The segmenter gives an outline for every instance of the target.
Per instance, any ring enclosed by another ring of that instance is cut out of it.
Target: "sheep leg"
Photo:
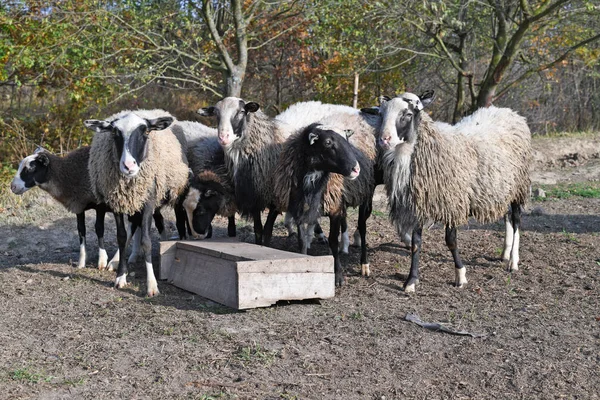
[[[82,212],[77,214],[77,226],[80,246],[80,250],[78,263],[77,268],[84,268],[86,263],[86,239],[85,214],[86,213]]]
[[[278,215],[278,211],[273,207],[269,207],[269,211],[264,227],[264,237],[263,242],[265,246],[270,246],[270,242],[272,237],[272,234],[274,223]]]
[[[207,233],[205,238],[208,239],[212,238],[213,228],[212,229],[212,224],[210,224],[208,228]]]
[[[340,251],[345,254],[349,254],[349,236],[348,231],[347,218],[342,218],[341,223],[341,236]]]
[[[294,220],[291,214],[292,213],[286,212],[284,218],[284,225],[288,233],[288,237],[291,237],[297,233],[294,229]]]
[[[329,243],[332,254],[334,258],[335,284],[338,287],[343,285],[344,281],[344,276],[340,260],[339,259],[339,244],[338,237],[340,230],[341,221],[343,217],[339,216],[330,215],[330,224]]]
[[[310,234],[309,229],[312,227],[307,224],[298,224],[298,243],[300,250],[301,254],[305,254],[306,255],[308,250],[310,247]]]
[[[141,235],[141,243],[144,255],[147,275],[147,294],[149,298],[159,294],[157,282],[154,273],[152,262],[152,245],[150,233],[150,229],[152,224],[152,216],[154,208],[153,202],[150,199],[147,204],[144,206],[142,218]]]
[[[512,246],[510,254],[510,258],[508,263],[508,267],[509,271],[518,271],[519,255],[520,234],[521,212],[521,205],[517,203],[513,202],[511,205],[512,213],[512,225],[514,230],[513,237]]]
[[[317,222],[314,227],[314,233],[316,237],[317,235],[317,239],[319,243],[326,244],[328,243],[327,237],[325,236],[323,231],[322,228],[318,222]]]
[[[187,215],[184,207],[181,201],[178,201],[175,205],[174,209],[175,213],[176,221],[176,226],[180,241],[186,239],[186,223]]]
[[[445,238],[446,244],[452,255],[454,260],[455,266],[455,286],[459,288],[463,287],[464,284],[468,283],[466,277],[466,270],[458,253],[457,240],[457,232],[456,227],[451,227],[447,225],[445,231]]]
[[[160,211],[160,207],[159,207],[154,211],[153,216],[155,225],[158,231],[160,236],[160,240],[164,241],[169,239],[168,238],[168,234],[165,228],[164,219]]]
[[[113,257],[108,263],[107,267],[107,271],[113,271],[116,269],[118,269],[118,265],[120,260],[120,254],[121,254],[119,249],[118,249]],[[129,229],[126,229],[126,241],[125,247],[126,249],[129,245],[131,240],[132,233],[131,232],[131,226],[130,224]],[[115,220],[116,222],[116,218],[115,216]]]
[[[507,263],[509,262],[511,254],[514,238],[514,229],[512,223],[512,216],[510,211],[504,216],[505,224],[505,229],[506,231],[505,236],[504,247],[502,255],[502,260]]]
[[[368,259],[366,239],[366,220],[370,217],[372,210],[372,201],[368,200],[366,203],[362,204],[359,208],[358,229],[360,233],[361,241],[361,258],[362,276],[370,276],[370,267]]]
[[[102,270],[106,269],[108,260],[108,256],[105,248],[104,241],[104,226],[106,209],[102,205],[98,205],[96,209],[96,215],[95,230],[98,240],[99,255],[98,256],[98,269]]]
[[[422,226],[420,225],[413,229],[411,243],[411,265],[409,275],[404,285],[404,292],[415,292],[415,287],[419,280],[419,257],[421,248],[422,238]]]
[[[236,237],[236,232],[235,215],[233,215],[228,217],[228,236],[231,237]]]
[[[119,213],[114,213],[117,231],[117,239],[119,250],[119,255],[124,255],[127,242],[127,236],[128,236],[124,221],[123,214]],[[120,257],[117,272],[117,277],[115,281],[115,287],[120,289],[125,287],[127,284],[126,278],[127,274],[127,263],[124,257]]]
[[[261,220],[261,213],[260,211],[257,211],[253,212],[254,229],[255,237],[255,244],[260,245],[262,245],[263,239],[263,226]]]

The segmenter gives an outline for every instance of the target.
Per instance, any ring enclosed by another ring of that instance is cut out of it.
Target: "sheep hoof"
[[[406,282],[404,286],[404,292],[409,293],[415,293],[416,291],[416,284],[420,283],[419,282],[419,280],[414,278],[409,278]]]
[[[99,251],[98,264],[98,268],[99,270],[103,270],[106,269],[107,264],[108,260],[108,256],[105,249],[100,249]]]
[[[370,264],[363,264],[361,265],[362,269],[362,275],[368,277],[370,276]]]
[[[455,287],[460,288],[461,288],[468,282],[466,278],[466,268],[462,267],[464,268],[456,268],[455,271]]]
[[[404,288],[404,292],[407,293],[415,293],[416,291],[416,287],[415,283],[413,283],[406,285]]]
[[[115,261],[113,261],[109,262],[106,268],[106,270],[111,272],[116,270],[118,266],[119,261],[117,260]]]
[[[354,232],[353,237],[353,242],[352,246],[355,247],[361,247],[361,243],[362,243],[360,234],[358,230]]]
[[[117,277],[115,281],[115,288],[120,289],[122,289],[126,287],[128,283],[127,282],[126,278],[126,274],[124,274],[122,275]]]
[[[160,293],[156,283],[153,285],[148,287],[147,294],[148,297],[153,297],[159,295]]]
[[[507,264],[507,271],[510,272],[515,272],[519,270],[518,264],[509,260],[509,261]]]
[[[349,250],[347,246],[346,248],[345,246],[341,248],[340,251],[341,253],[345,254],[349,254]]]
[[[344,275],[342,274],[336,274],[335,279],[335,285],[336,287],[340,287],[343,286],[344,282]]]

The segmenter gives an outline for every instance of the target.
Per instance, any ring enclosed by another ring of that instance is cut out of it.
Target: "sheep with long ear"
[[[224,151],[226,166],[235,190],[236,205],[242,216],[254,219],[255,243],[269,245],[272,233],[273,224],[278,214],[273,195],[273,175],[279,156],[282,144],[289,133],[282,125],[259,110],[260,106],[254,102],[247,102],[237,97],[227,97],[213,106],[200,109],[198,113],[203,116],[213,116],[217,118],[218,140]],[[269,208],[269,213],[263,229],[261,218],[261,213],[265,208]]]
[[[126,231],[122,215],[142,212],[141,237],[147,272],[147,294],[152,297],[160,292],[153,272],[150,233],[151,218],[155,208],[162,204],[174,204],[187,185],[188,171],[184,137],[177,137],[169,128],[174,119],[170,114],[162,110],[126,110],[112,116],[105,120],[89,120],[84,122],[86,126],[96,132],[90,149],[89,170],[92,189],[98,201],[105,202],[114,211],[117,224],[117,237],[120,253],[123,253],[126,241]],[[122,257],[119,262],[115,287],[120,288],[126,287],[127,264]],[[185,235],[181,226],[177,226],[181,236]]]
[[[492,107],[480,109],[453,126],[435,124],[427,114],[421,111],[433,100],[433,92],[421,96],[405,93],[382,103],[380,110],[383,120],[377,141],[385,151],[383,158],[384,177],[390,209],[390,216],[399,231],[413,228],[411,271],[404,285],[406,292],[414,291],[419,279],[418,265],[423,223],[429,221],[445,223],[446,229],[446,243],[453,256],[455,267],[455,285],[460,288],[467,282],[465,269],[458,253],[456,237],[456,227],[466,223],[471,215],[483,223],[495,221],[504,216],[507,223],[507,232],[503,257],[508,263],[509,270],[514,271],[518,269],[521,207],[528,197],[530,181],[529,175],[532,155],[530,131],[524,117],[509,109]],[[510,216],[506,211],[509,206],[511,210]]]

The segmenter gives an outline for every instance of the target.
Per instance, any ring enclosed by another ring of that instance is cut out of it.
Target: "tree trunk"
[[[241,97],[241,92],[243,84],[244,78],[245,73],[235,66],[233,71],[226,71],[226,97]]]
[[[359,79],[359,75],[356,71],[354,77],[354,82],[353,101],[353,107],[356,108],[357,108],[358,97]]]

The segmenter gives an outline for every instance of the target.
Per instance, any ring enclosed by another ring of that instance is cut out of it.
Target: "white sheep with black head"
[[[460,287],[467,283],[465,269],[459,256],[456,241],[456,227],[466,223],[471,215],[481,222],[493,222],[504,216],[507,223],[505,245],[503,257],[508,263],[509,270],[514,271],[518,269],[519,255],[519,234],[521,206],[525,203],[529,193],[531,157],[531,134],[524,117],[509,109],[493,107],[480,109],[455,125],[437,124],[422,110],[433,100],[433,91],[420,96],[410,93],[405,93],[382,103],[379,111],[383,119],[377,143],[386,151],[382,159],[386,189],[390,208],[390,216],[399,231],[413,229],[411,250],[412,256],[410,273],[404,286],[406,291],[414,291],[419,279],[418,264],[423,224],[429,221],[445,223],[446,229],[446,243],[453,256],[455,267],[455,286]],[[505,211],[510,207],[511,213]]]
[[[141,238],[147,273],[147,295],[153,296],[159,293],[153,270],[150,234],[151,219],[154,209],[161,204],[174,204],[187,185],[188,175],[188,168],[185,150],[185,138],[176,136],[169,128],[174,119],[170,114],[162,110],[125,110],[104,120],[85,120],[86,126],[96,132],[93,139],[90,152],[89,169],[92,189],[98,201],[105,202],[114,211],[117,224],[117,237],[120,253],[123,253],[126,242],[126,231],[123,220],[123,214],[142,213]],[[119,263],[115,285],[118,289],[126,286],[127,264],[122,257]],[[179,225],[180,237],[184,235]]]

